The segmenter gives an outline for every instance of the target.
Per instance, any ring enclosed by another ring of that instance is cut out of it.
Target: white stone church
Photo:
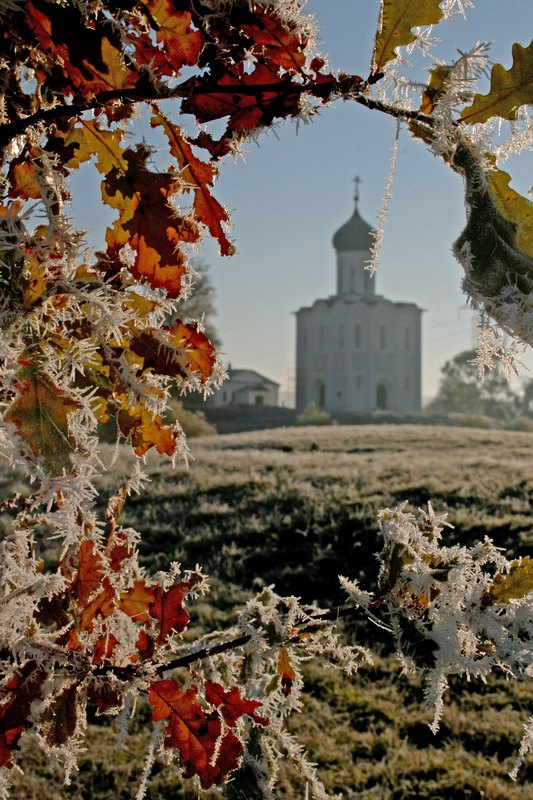
[[[319,408],[334,412],[365,412],[381,409],[409,412],[421,410],[421,309],[414,303],[392,301],[376,293],[376,279],[363,267],[369,258],[373,240],[371,227],[359,215],[359,194],[356,190],[354,213],[351,218],[335,232],[333,241],[337,262],[337,289],[335,294],[325,299],[316,300],[312,306],[300,308],[296,313],[297,324],[296,353],[296,405],[300,411],[313,401]]]

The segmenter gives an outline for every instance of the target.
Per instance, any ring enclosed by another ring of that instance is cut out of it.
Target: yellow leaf
[[[529,593],[533,592],[533,560],[528,556],[512,562],[509,572],[506,575],[499,573],[495,576],[494,581],[489,591],[490,602],[498,604],[507,603],[513,599],[520,599]]]
[[[428,85],[422,93],[422,101],[418,110],[427,115],[431,114],[439,100],[446,91],[448,86],[448,81],[452,67],[448,65],[436,65],[430,71],[430,76]]]
[[[521,195],[509,186],[511,175],[497,168],[487,174],[487,184],[494,203],[504,217],[518,226],[516,236],[516,246],[525,254],[533,257],[533,203]],[[489,160],[494,163],[494,156],[488,156]]]
[[[402,46],[408,45],[415,41],[417,37],[412,29],[417,27],[436,24],[443,18],[443,12],[439,7],[441,0],[382,0],[380,21],[377,32],[372,62],[373,73],[378,73],[382,71],[387,62],[397,57],[396,48]]]
[[[95,120],[81,120],[79,126],[71,128],[64,140],[65,148],[72,147],[76,148],[72,157],[63,165],[70,169],[75,169],[82,163],[96,156],[96,165],[99,172],[105,175],[115,168],[125,172],[129,166],[123,156],[124,150],[119,146],[123,135],[121,130],[111,131],[100,128]]]
[[[463,109],[460,121],[470,124],[486,122],[491,116],[498,116],[510,120],[516,119],[518,110],[522,105],[533,105],[533,40],[527,48],[515,43],[512,48],[513,62],[511,69],[507,70],[500,64],[494,64],[491,73],[491,89],[487,95],[476,94],[471,105]]]
[[[70,396],[49,378],[41,367],[29,361],[24,361],[22,367],[18,372],[17,397],[8,407],[4,415],[5,421],[16,425],[20,437],[27,443],[33,455],[42,457],[47,472],[52,476],[60,476],[64,470],[68,472],[72,469],[70,454],[76,449],[76,442],[69,429],[69,415],[82,406],[74,397]]]

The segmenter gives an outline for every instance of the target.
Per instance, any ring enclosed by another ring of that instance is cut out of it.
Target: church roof
[[[369,250],[373,243],[372,230],[371,226],[363,220],[359,213],[357,201],[352,217],[335,232],[332,240],[334,248],[338,251]]]

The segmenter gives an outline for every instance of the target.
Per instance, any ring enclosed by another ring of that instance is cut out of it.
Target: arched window
[[[360,349],[361,345],[361,326],[358,322],[355,326],[354,345],[356,350]]]
[[[315,402],[319,408],[324,408],[326,403],[326,387],[324,381],[317,379],[315,386],[316,398]]]
[[[376,396],[376,405],[378,409],[383,410],[387,409],[387,389],[384,384],[380,383],[377,387]]]
[[[410,327],[406,327],[404,331],[404,348],[406,352],[410,351],[412,346],[411,339],[411,329]]]
[[[382,325],[379,330],[379,347],[382,351],[386,350],[387,346],[387,333],[386,326]]]

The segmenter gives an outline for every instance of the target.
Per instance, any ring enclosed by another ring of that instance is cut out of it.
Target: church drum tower
[[[394,302],[376,294],[375,279],[363,266],[369,259],[373,240],[372,229],[359,214],[358,178],[356,178],[355,208],[352,217],[333,235],[333,246],[336,252],[337,278],[336,294],[297,311],[296,372],[296,406],[301,411],[311,402],[331,412],[353,413],[387,409],[413,413],[421,409],[421,309],[413,303]]]

